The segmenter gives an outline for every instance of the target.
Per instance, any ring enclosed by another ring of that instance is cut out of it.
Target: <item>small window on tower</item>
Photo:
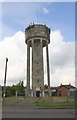
[[[37,46],[38,48],[38,43]]]
[[[37,80],[37,83],[39,83],[39,80]]]
[[[37,70],[37,75],[39,72],[39,70]]]

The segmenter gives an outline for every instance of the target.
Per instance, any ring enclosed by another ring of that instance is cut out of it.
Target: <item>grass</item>
[[[5,100],[7,102],[14,102],[15,101],[15,97],[6,97]]]
[[[69,98],[67,99],[67,97],[62,97],[62,96],[59,96],[59,97],[57,96],[57,97],[44,97],[44,98],[33,98],[33,97],[26,97],[26,98],[24,96],[18,96],[18,103],[26,102],[26,103],[35,103],[35,104],[41,104],[41,103],[43,104],[43,103],[46,103],[47,104],[47,103],[49,104],[49,103],[67,103],[68,102],[68,103],[73,103],[74,102],[74,99],[73,98]],[[16,97],[14,96],[13,97],[6,97],[5,100],[6,103],[16,103]],[[68,101],[67,101],[68,100]]]
[[[42,98],[38,98],[35,102],[35,106],[41,108],[74,108],[75,106],[74,102],[74,98],[69,97],[67,98],[66,96],[62,97],[62,96],[59,96],[55,97],[50,97]]]
[[[50,97],[38,98],[26,97],[26,98],[23,96],[18,96],[18,102],[19,104],[24,102],[29,103],[34,103],[36,107],[43,108],[74,108],[75,106],[74,102],[74,98],[70,98],[70,96],[67,100],[67,97],[58,96],[60,97],[56,96],[58,97]],[[6,97],[5,99],[5,103],[14,103],[12,104],[16,103],[16,97],[14,96],[12,97]],[[77,108],[77,105],[76,106]]]
[[[16,103],[16,97],[14,96],[12,97],[6,97],[5,100],[6,103]],[[18,98],[18,102],[22,102],[24,98],[21,96],[19,97]]]
[[[66,97],[58,96],[60,97],[56,96],[58,97],[50,97],[40,98],[36,99],[35,103],[63,103],[70,102],[74,102],[74,99],[69,97],[68,98]]]
[[[75,104],[36,104],[36,107],[43,108],[72,108],[70,107],[74,108],[75,106]],[[76,104],[76,106],[77,106],[77,105]]]

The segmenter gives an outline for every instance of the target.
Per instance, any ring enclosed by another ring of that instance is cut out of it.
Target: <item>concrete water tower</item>
[[[49,65],[49,60],[48,45],[50,42],[50,29],[45,25],[38,24],[34,24],[29,26],[25,29],[25,39],[26,37],[25,41],[27,45],[27,82],[26,91],[27,95],[32,95],[34,97],[44,97],[44,74],[43,59],[43,47],[46,47],[46,51],[47,63],[47,70],[48,86],[48,91],[49,97],[51,93],[50,92],[50,80]],[[32,90],[30,90],[30,46],[32,49]]]

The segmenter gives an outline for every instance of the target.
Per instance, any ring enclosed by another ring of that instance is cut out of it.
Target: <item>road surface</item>
[[[24,104],[18,105],[20,104],[16,105],[18,104],[10,105],[6,105],[2,107],[2,115],[3,117],[1,118],[75,118],[75,110],[73,109],[39,109],[34,106],[35,105],[28,103],[30,104]]]

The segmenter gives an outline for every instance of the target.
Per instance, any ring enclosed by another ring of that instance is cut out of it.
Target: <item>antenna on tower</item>
[[[34,25],[34,20],[31,20],[29,24],[30,26],[33,25]]]
[[[36,14],[37,20],[36,20],[38,24],[38,9],[37,7]]]
[[[32,24],[34,25],[34,19]]]
[[[44,24],[46,25],[46,21]]]

